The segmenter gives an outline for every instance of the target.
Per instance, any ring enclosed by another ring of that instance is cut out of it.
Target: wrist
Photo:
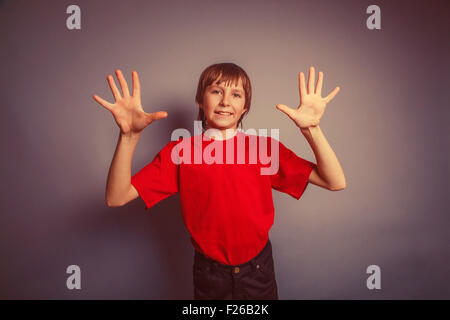
[[[142,132],[135,133],[137,132],[133,132],[123,133],[121,130],[120,135],[120,139],[125,140],[123,141],[128,141],[133,142],[139,140],[141,133]]]
[[[319,126],[320,125],[314,125],[316,126],[312,126],[304,128],[300,128],[300,131],[305,134],[311,133],[311,131],[317,130]]]

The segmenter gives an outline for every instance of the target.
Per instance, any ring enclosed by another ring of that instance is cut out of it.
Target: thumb
[[[149,113],[151,114],[147,113],[146,112],[147,120],[150,123],[156,120],[158,120],[167,117],[167,112],[161,111],[157,111],[159,112]]]
[[[279,110],[283,112],[287,115],[293,120],[294,120],[294,118],[295,110],[283,104],[277,104],[276,107]]]

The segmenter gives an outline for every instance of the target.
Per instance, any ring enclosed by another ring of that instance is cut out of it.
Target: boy
[[[107,78],[116,101],[112,104],[94,95],[94,99],[112,113],[121,130],[119,140],[109,172],[106,190],[106,200],[108,207],[122,206],[139,196],[144,200],[147,209],[169,196],[179,192],[183,219],[190,234],[195,251],[193,273],[195,299],[278,299],[271,245],[268,235],[274,219],[274,212],[271,188],[277,189],[299,199],[309,182],[330,190],[341,190],[345,188],[345,179],[341,166],[318,125],[326,105],[340,91],[338,87],[325,98],[321,97],[323,73],[319,73],[317,84],[314,89],[314,68],[310,68],[307,91],[303,73],[298,74],[301,103],[298,109],[291,109],[284,105],[277,105],[278,109],[287,114],[299,128],[313,149],[317,161],[317,165],[298,156],[273,138],[261,138],[262,143],[270,146],[277,142],[278,170],[271,175],[261,175],[259,169],[264,166],[259,159],[256,163],[247,163],[255,147],[250,144],[251,137],[236,129],[250,109],[251,95],[251,82],[243,69],[233,63],[212,64],[202,72],[199,80],[196,97],[199,108],[199,115],[204,131],[199,138],[202,143],[198,144],[196,137],[170,142],[160,151],[152,161],[132,177],[131,166],[133,152],[143,129],[152,122],[167,116],[166,112],[160,111],[150,114],[144,112],[140,100],[140,85],[137,72],[133,72],[133,93],[130,97],[127,84],[120,70],[116,71],[123,93],[122,97],[111,75]],[[216,163],[176,162],[174,158],[193,159],[198,152],[203,156],[212,150],[224,150],[223,154],[215,154]],[[241,151],[235,148],[238,141],[244,141],[244,165],[237,160]]]

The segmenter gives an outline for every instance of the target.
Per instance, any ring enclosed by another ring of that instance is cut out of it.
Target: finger
[[[133,87],[133,97],[140,97],[140,83],[137,71],[133,71],[132,73]]]
[[[118,79],[121,86],[122,92],[124,97],[129,97],[130,95],[128,86],[126,81],[121,70],[117,69],[116,71],[116,75]]]
[[[283,104],[277,104],[276,107],[279,110],[283,112],[287,115],[293,120],[294,120],[294,116],[295,110]]]
[[[314,89],[315,75],[315,71],[314,67],[311,66],[309,69],[308,89],[308,94],[314,94]]]
[[[315,93],[320,96],[321,96],[323,83],[323,72],[319,72],[318,75],[318,79]]]
[[[299,86],[300,98],[302,102],[307,93],[306,89],[305,78],[303,72],[300,72],[299,75]]]
[[[329,103],[336,95],[340,90],[340,88],[338,85],[325,99],[326,103]]]
[[[159,112],[150,113],[152,114],[147,114],[149,119],[149,120],[153,121],[161,119],[167,117],[167,112],[161,111],[157,111]]]
[[[115,101],[117,101],[121,99],[121,95],[115,83],[113,76],[109,75],[108,74],[107,80],[111,89],[112,92],[115,99]]]
[[[94,94],[93,99],[105,108],[110,111],[112,110],[113,106],[112,104],[96,95],[95,96]]]

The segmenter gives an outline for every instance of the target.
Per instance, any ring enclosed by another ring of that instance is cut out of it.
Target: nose
[[[226,106],[230,105],[230,95],[229,93],[225,93],[223,94],[222,103],[225,107]]]

